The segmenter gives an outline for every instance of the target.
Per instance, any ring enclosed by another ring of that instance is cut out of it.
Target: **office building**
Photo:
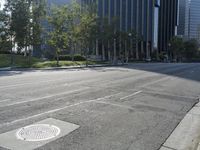
[[[189,20],[188,35],[189,39],[195,39],[199,41],[200,43],[200,0],[191,0],[189,6],[190,4],[189,9]]]
[[[159,20],[159,29],[158,42],[158,46],[159,52],[164,52],[168,53],[170,48],[170,40],[176,35],[177,35],[178,16],[178,0],[160,0]]]
[[[177,31],[178,36],[182,37],[187,39],[188,37],[189,20],[189,0],[179,0],[179,9],[178,24],[178,29],[177,27],[178,31],[177,29],[178,33]]]

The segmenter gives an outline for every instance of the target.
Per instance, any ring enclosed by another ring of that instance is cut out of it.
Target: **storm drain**
[[[56,137],[60,134],[60,129],[57,127],[53,125],[45,124],[34,124],[36,125],[32,125],[19,129],[21,130],[18,130],[16,134],[17,138],[21,140],[33,142],[49,140]]]

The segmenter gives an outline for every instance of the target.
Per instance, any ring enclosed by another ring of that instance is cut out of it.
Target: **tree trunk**
[[[125,55],[126,63],[128,63],[128,58],[129,56],[127,48],[127,39],[125,42]]]
[[[56,55],[57,67],[59,67],[59,59],[58,52],[56,52]]]
[[[111,60],[111,56],[110,45],[110,41],[108,41],[108,60],[110,61]]]
[[[114,39],[114,57],[113,64],[117,64],[117,57],[116,44],[116,39]]]
[[[89,48],[87,48],[86,57],[86,67],[88,67],[88,58]]]
[[[136,42],[136,60],[139,60],[139,55],[138,46],[138,42]]]
[[[11,43],[10,55],[11,53],[10,62],[10,66],[14,65],[13,64],[13,53],[12,55],[13,51],[12,49],[13,47],[12,43],[13,45],[12,40],[12,35],[10,38],[10,43],[11,41],[10,45]]]
[[[105,61],[105,47],[103,43],[102,46],[102,60]]]
[[[13,47],[11,47],[11,66],[15,65],[14,64],[14,60]],[[12,39],[11,42],[12,44]]]
[[[99,54],[99,49],[98,42],[98,38],[96,41],[96,58],[98,58]]]
[[[29,66],[31,66],[31,50],[29,46]]]
[[[74,61],[75,48],[75,47],[74,43],[72,47],[73,47],[72,50],[73,48],[72,53],[72,61]]]

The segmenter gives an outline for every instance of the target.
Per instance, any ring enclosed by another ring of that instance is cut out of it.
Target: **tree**
[[[184,50],[184,43],[182,38],[178,37],[173,37],[170,42],[170,52],[172,56],[172,58],[177,60],[178,58],[182,58]]]
[[[184,57],[187,59],[197,58],[198,56],[198,51],[199,45],[197,40],[193,39],[186,41],[184,43],[185,50],[184,48]]]
[[[8,27],[9,21],[9,16],[5,13],[6,12],[1,10],[0,13],[0,52],[3,53],[9,53],[12,46],[11,46],[9,34],[9,25]]]
[[[7,0],[5,6],[4,10],[7,15],[9,19],[7,26],[8,33],[10,37],[12,44],[13,47],[17,47],[18,52],[22,52],[24,49],[26,57],[29,52],[29,57],[31,53],[30,49],[35,45],[40,44],[41,38],[40,40],[41,34],[41,24],[40,19],[44,16],[45,8],[45,0],[36,0],[38,1],[32,0]],[[29,61],[30,63],[30,58]]]
[[[68,25],[67,30],[70,43],[71,47],[72,61],[74,61],[74,56],[78,43],[79,39],[78,35],[79,37],[79,27],[81,15],[81,7],[79,3],[78,3],[74,0],[68,5],[67,4],[68,10],[68,12],[66,12],[67,16]]]
[[[82,13],[80,17],[79,32],[79,39],[82,44],[81,43],[82,48],[84,51],[84,55],[86,56],[86,60],[89,60],[88,59],[89,52],[90,46],[91,44],[94,39],[94,35],[93,37],[94,32],[92,31],[96,30],[97,24],[97,17],[96,13],[92,13],[89,8],[84,8],[84,10],[82,10]],[[88,65],[87,61],[86,61],[86,65]]]
[[[49,34],[49,38],[48,42],[50,46],[51,46],[55,49],[57,64],[58,67],[59,65],[59,53],[64,49],[68,47],[69,43],[69,38],[70,40],[68,33],[68,28],[69,24],[68,19],[68,14],[69,10],[67,6],[64,6],[60,7],[54,7],[52,10],[51,16],[48,17],[48,20],[52,27],[52,31]]]
[[[27,33],[26,44],[26,48],[28,48],[29,54],[29,64],[31,64],[31,49],[37,50],[35,49],[39,48],[42,43],[42,33],[43,33],[41,20],[43,20],[45,19],[46,11],[46,0],[36,0],[38,1],[33,0],[29,0],[30,14],[30,18],[29,23],[27,27]]]
[[[102,42],[102,49],[104,52],[106,47],[108,51],[108,55],[109,59],[108,57],[109,61],[111,56],[113,57],[113,61],[116,61],[117,57],[116,59],[117,55],[116,57],[116,52],[115,53],[114,51],[116,51],[116,49],[117,48],[114,48],[113,54],[112,52],[111,54],[111,45],[112,43],[116,45],[112,47],[114,47],[116,47],[117,31],[116,26],[117,21],[118,23],[118,19],[117,17],[113,17],[109,22],[109,18],[107,17],[105,17],[101,20],[104,20],[100,23],[100,34],[99,36]],[[105,55],[104,53],[103,60],[105,60]]]

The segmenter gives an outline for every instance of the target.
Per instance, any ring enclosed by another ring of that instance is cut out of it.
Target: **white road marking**
[[[121,98],[119,99],[122,100],[123,100],[136,95],[142,93],[142,91],[138,91],[134,93]]]
[[[116,93],[118,94],[115,94],[99,98],[91,100],[81,102],[66,106],[56,109],[55,109],[48,111],[38,114],[24,118],[16,120],[9,122],[5,122],[7,123],[0,124],[0,127],[6,126],[17,123],[23,121],[35,118],[48,114],[54,113],[68,108],[77,106],[83,104],[94,102],[96,102],[102,100],[107,99],[116,95],[120,94],[121,93]]]
[[[96,103],[105,104],[113,106],[122,108],[129,109],[133,110],[133,108],[131,107],[118,104],[111,103],[107,102],[99,101],[93,101]]]
[[[1,100],[0,103],[2,102],[6,102],[12,100],[10,99],[4,99],[6,100]]]
[[[0,90],[1,89],[14,88],[15,87],[27,85],[38,84],[38,83],[39,82],[29,82],[25,83],[21,83],[12,85],[3,86],[0,86]],[[63,81],[63,79],[54,79],[56,80],[52,80],[40,81],[39,83],[44,83],[48,83],[56,81]]]
[[[139,87],[142,87],[140,88],[146,87],[153,84],[166,80],[172,78],[170,77],[163,77],[163,78],[150,82]]]
[[[83,88],[76,90],[65,92],[52,95],[41,97],[33,99],[32,99],[25,101],[21,101],[9,104],[8,104],[1,106],[0,107],[0,108],[10,106],[21,104],[31,102],[39,101],[43,99],[52,98],[52,97],[64,95],[69,94],[76,92],[79,92],[90,88],[88,87],[84,88]]]
[[[175,97],[179,98],[192,99],[198,99],[198,97],[186,96],[180,95],[176,95],[165,92],[166,93],[161,92],[157,91],[159,92],[155,91],[157,92],[151,91],[144,91],[144,93],[151,94],[157,94],[162,95]]]

